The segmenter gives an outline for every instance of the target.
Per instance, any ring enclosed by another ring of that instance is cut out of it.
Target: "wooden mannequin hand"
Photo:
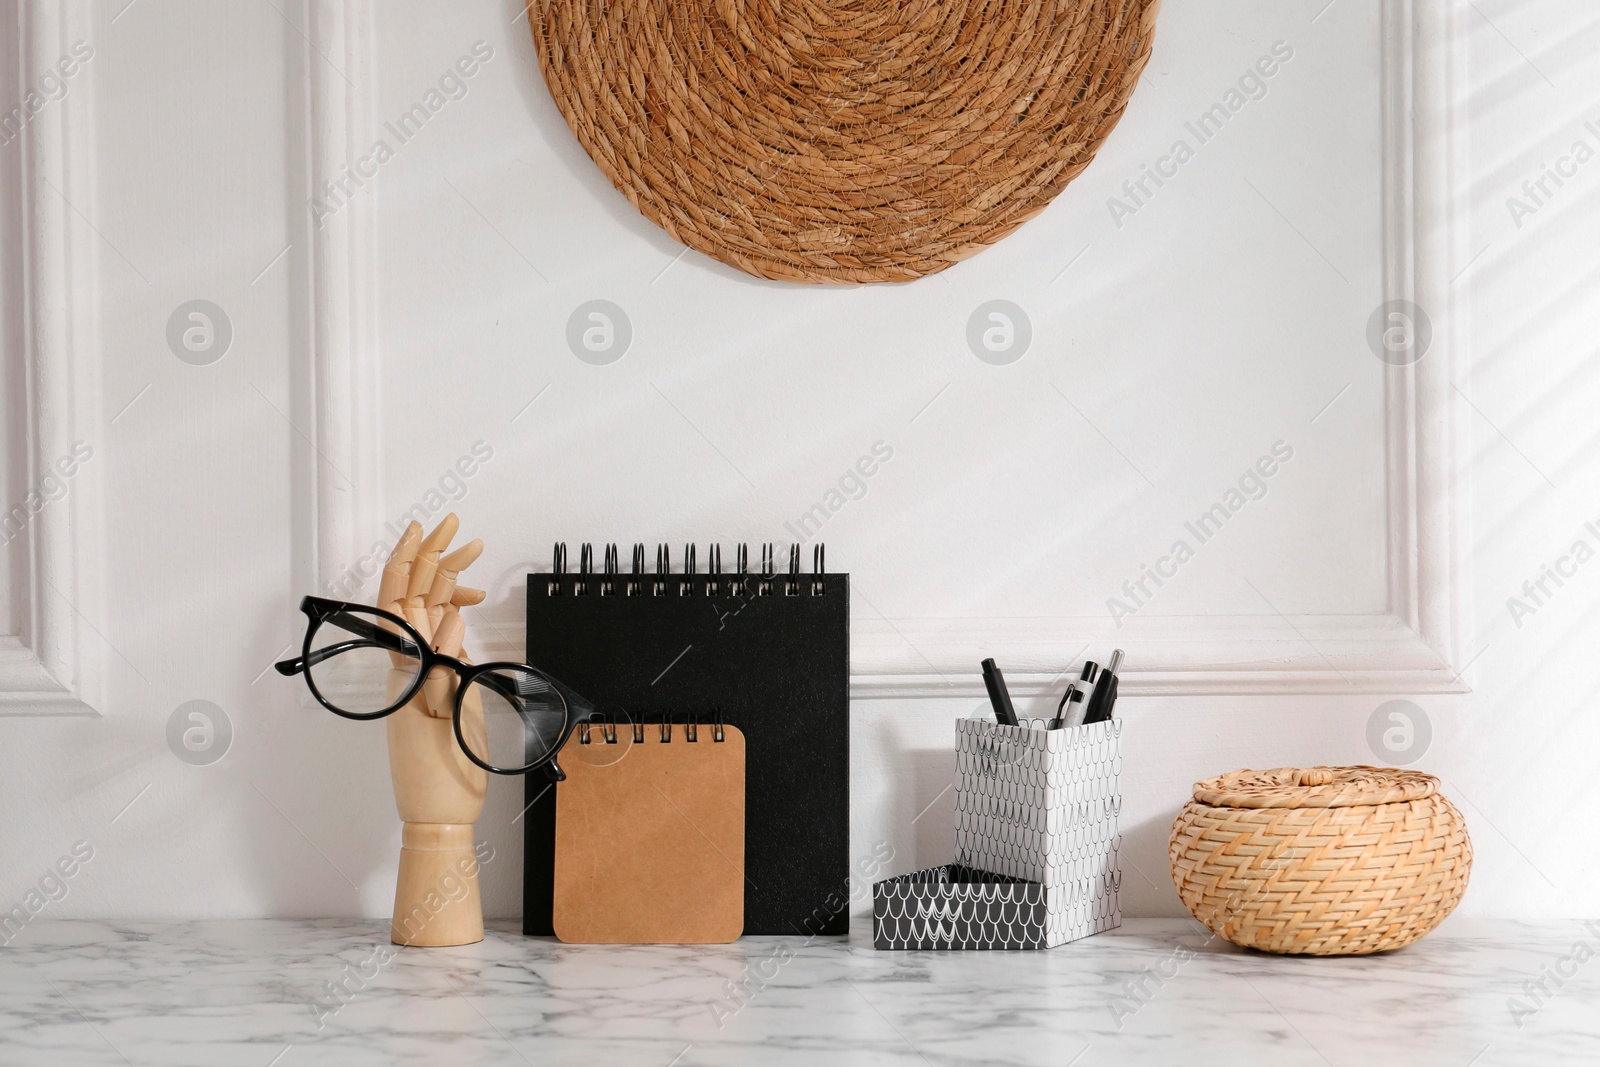
[[[467,944],[482,939],[482,929],[473,846],[473,826],[482,812],[488,774],[469,759],[456,740],[453,723],[457,678],[452,670],[439,668],[430,673],[418,695],[386,719],[392,779],[398,812],[405,824],[392,937],[396,943],[422,945]],[[456,585],[458,574],[478,558],[484,546],[478,539],[441,558],[458,528],[457,516],[450,514],[425,539],[418,523],[409,523],[384,568],[377,606],[406,619],[436,652],[463,660],[464,623],[458,608],[483,601],[485,592]],[[484,729],[481,707],[471,689],[463,700],[463,731],[471,738]],[[396,653],[397,662],[390,675],[391,692],[399,692],[414,676]],[[469,884],[470,894],[455,900],[450,887]]]
[[[441,559],[441,554],[458,530],[459,520],[450,512],[424,540],[421,526],[413,520],[405,529],[383,570],[377,607],[407,619],[437,653],[463,659],[464,624],[458,608],[483,602],[485,591],[457,585],[458,575],[481,555],[484,543],[476,539]],[[450,718],[453,712],[454,674],[443,669],[433,671],[424,690],[427,696],[424,709],[434,717]]]

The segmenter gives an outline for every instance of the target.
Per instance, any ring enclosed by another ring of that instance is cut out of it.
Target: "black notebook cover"
[[[747,745],[744,933],[763,935],[846,934],[848,927],[849,755],[848,575],[631,575],[529,574],[527,661],[573,688],[609,716],[655,723],[668,714],[708,722],[715,712],[744,733]],[[524,934],[551,935],[555,795],[543,775],[529,775],[525,815]]]

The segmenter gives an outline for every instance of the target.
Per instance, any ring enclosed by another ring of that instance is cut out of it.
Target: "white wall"
[[[757,281],[680,247],[634,212],[578,148],[547,95],[516,3],[410,4],[289,6],[113,2],[63,7],[58,32],[95,50],[36,126],[43,158],[0,145],[8,194],[26,192],[78,254],[15,303],[83,315],[85,338],[13,330],[5,379],[7,502],[26,493],[54,440],[49,382],[70,380],[93,455],[65,497],[9,548],[4,625],[22,655],[36,610],[83,632],[82,653],[50,659],[105,677],[91,714],[0,693],[6,832],[0,854],[0,906],[8,906],[79,838],[97,851],[54,912],[64,916],[386,914],[399,844],[380,729],[333,720],[266,668],[299,634],[294,601],[360,559],[480,439],[494,450],[454,507],[489,550],[474,570],[492,596],[471,621],[469,648],[515,655],[523,574],[547,566],[550,541],[774,541],[880,439],[895,455],[823,528],[830,564],[853,573],[858,697],[852,708],[852,837],[860,853],[888,839],[903,869],[948,859],[952,720],[979,707],[978,658],[1014,664],[1030,709],[1070,657],[1127,647],[1124,912],[1181,914],[1165,870],[1165,832],[1195,779],[1239,766],[1386,761],[1366,741],[1375,708],[1402,696],[1421,705],[1433,737],[1417,766],[1440,775],[1471,824],[1479,857],[1466,913],[1595,916],[1598,795],[1587,774],[1599,566],[1581,568],[1534,613],[1513,621],[1505,601],[1600,522],[1587,443],[1596,389],[1591,333],[1600,162],[1584,165],[1518,226],[1505,201],[1581,138],[1600,150],[1593,21],[1580,3],[1450,5],[1458,41],[1418,38],[1415,70],[1445,69],[1465,91],[1417,123],[1420,174],[1464,144],[1455,216],[1443,181],[1418,185],[1418,291],[1437,295],[1442,342],[1411,377],[1380,364],[1363,339],[1369,314],[1395,286],[1396,226],[1386,219],[1384,88],[1403,40],[1372,3],[1165,3],[1145,80],[1099,160],[1038,219],[980,256],[914,285],[823,289]],[[310,183],[364,148],[481,39],[494,57],[320,232],[310,225]],[[1106,604],[1279,439],[1295,456],[1137,615],[1115,626]],[[1106,204],[1278,40],[1295,53],[1227,127],[1119,227]],[[499,850],[483,877],[490,913],[520,908],[519,782],[495,782],[480,830]],[[232,320],[233,347],[212,366],[181,363],[164,339],[172,309],[196,297],[216,302]],[[566,349],[567,315],[593,297],[624,307],[634,339],[620,362],[592,367]],[[982,364],[965,346],[967,315],[996,297],[1025,308],[1033,346],[1011,366]],[[235,735],[221,762],[189,767],[167,748],[168,717],[195,698],[221,706]],[[1414,483],[1397,474],[1395,427],[1412,428],[1439,466]],[[90,573],[98,553],[107,578],[62,598],[43,577]],[[38,23],[24,19],[7,54],[35,47]],[[1408,408],[1407,383],[1427,380],[1439,394]]]

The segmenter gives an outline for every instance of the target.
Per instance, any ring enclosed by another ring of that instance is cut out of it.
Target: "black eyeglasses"
[[[276,671],[288,677],[303,672],[311,693],[322,706],[346,719],[373,720],[397,711],[418,694],[435,668],[447,668],[458,675],[452,727],[461,749],[474,764],[495,774],[517,775],[543,768],[556,782],[566,777],[554,760],[577,723],[595,718],[595,707],[554,678],[524,663],[498,662],[474,665],[434,651],[405,619],[374,607],[307,596],[300,605],[309,622],[301,656],[275,664]]]

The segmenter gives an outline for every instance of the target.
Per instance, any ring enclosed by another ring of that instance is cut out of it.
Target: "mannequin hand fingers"
[[[470,606],[478,604],[484,601],[487,595],[485,590],[461,586],[457,586],[454,590],[450,599],[450,604],[456,606]]]
[[[441,604],[426,609],[435,634],[439,633],[439,628],[443,620],[447,615],[452,614],[459,616],[456,607],[450,604]],[[465,658],[465,652],[459,653],[460,658]]]
[[[473,685],[468,687],[461,700],[461,727],[462,733],[472,750],[479,753],[485,753],[489,751],[486,726],[480,695],[480,686]]]
[[[453,712],[453,704],[457,680],[454,672],[444,668],[435,668],[430,674],[424,686],[429,712],[436,717],[449,717]],[[433,644],[434,652],[458,659],[465,631],[464,622],[458,614],[449,613],[442,616]]]
[[[424,682],[423,693],[428,714],[436,718],[448,718],[452,716],[457,680],[455,673],[445,668],[435,668]]]
[[[482,554],[483,546],[481,539],[476,539],[439,560],[437,572],[424,601],[431,610],[441,606],[450,601],[459,573],[474,562]]]
[[[405,529],[385,564],[382,574],[376,607],[395,614],[402,614],[402,601],[408,590],[412,565],[422,538],[422,527],[413,520]]]
[[[459,521],[455,513],[448,513],[434,530],[425,537],[419,546],[410,574],[407,593],[408,599],[417,606],[423,606],[426,595],[434,580],[440,556],[458,529]]]
[[[432,647],[439,654],[459,659],[465,634],[465,622],[458,612],[441,608],[442,615],[440,623],[436,631]]]
[[[457,574],[471,565],[481,556],[484,546],[481,539],[474,539],[441,559],[439,565],[441,570],[447,570],[453,574]]]
[[[417,631],[425,642],[431,646],[433,642],[433,623],[429,616],[427,609],[418,602],[407,600],[401,614]]]
[[[457,608],[452,605],[445,605],[440,608],[443,620],[454,619],[456,624],[460,625],[462,632],[462,637],[456,641],[456,649],[455,657],[470,665],[475,661],[464,647],[465,623]]]

